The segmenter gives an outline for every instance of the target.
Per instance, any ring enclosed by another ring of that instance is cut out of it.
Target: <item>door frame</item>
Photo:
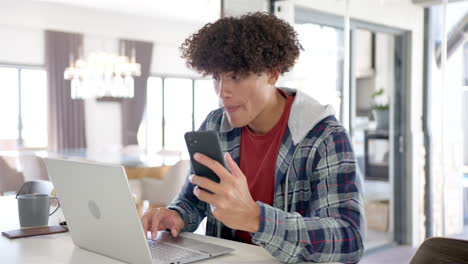
[[[342,110],[342,113],[349,114],[350,126],[350,134],[353,135],[352,127],[353,123],[353,110],[355,107],[356,85],[355,66],[355,33],[356,29],[365,29],[373,32],[390,34],[395,36],[395,90],[393,95],[393,109],[390,115],[393,116],[394,126],[390,132],[393,164],[398,164],[398,166],[392,166],[391,170],[394,179],[393,192],[394,197],[393,216],[397,215],[400,217],[393,217],[394,242],[401,244],[410,244],[412,231],[412,218],[411,205],[412,179],[407,175],[411,175],[409,163],[411,160],[409,144],[410,134],[409,128],[410,126],[410,78],[411,74],[410,70],[411,66],[411,32],[406,30],[368,22],[356,19],[350,19],[350,43],[350,85],[349,98],[342,98],[342,102],[345,100],[350,100],[349,107],[346,112]],[[295,6],[295,23],[311,23],[320,25],[333,27],[344,30],[344,17],[337,15],[328,13],[305,7]]]

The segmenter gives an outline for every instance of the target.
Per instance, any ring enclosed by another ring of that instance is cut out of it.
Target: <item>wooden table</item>
[[[39,151],[0,151],[0,156],[17,157],[23,153],[29,153],[44,158],[48,157],[52,158],[73,159],[121,165],[125,168],[128,178],[133,179],[150,178],[161,179],[165,176],[170,167],[180,160],[180,156],[168,155],[162,155],[156,154],[152,155],[140,154],[127,154],[122,152],[98,151],[87,149],[70,149],[59,152],[54,152],[41,150]]]
[[[0,236],[0,262],[20,264],[25,263],[47,264],[64,263],[85,263],[89,264],[98,263],[124,263],[117,260],[110,258],[76,247],[73,243],[69,232],[65,233],[16,239],[11,240],[3,236]],[[195,239],[200,240],[235,249],[232,253],[220,257],[198,262],[197,263],[279,263],[267,251],[260,247],[252,245],[206,236],[189,233],[183,233],[180,235]],[[1,212],[0,223],[0,232],[20,228],[18,218],[16,199],[12,196],[0,197],[0,208]],[[59,221],[64,219],[60,209],[49,220],[49,225],[56,225]]]
[[[54,152],[42,150],[34,151],[0,151],[0,156],[5,157],[16,158],[22,154],[30,154],[45,158],[53,158],[70,159],[105,163],[117,165],[121,165],[125,168],[126,174],[129,180],[138,180],[144,178],[163,179],[172,165],[179,161],[181,157],[174,155],[164,155],[156,154],[152,155],[138,154],[129,154],[121,152],[99,151],[80,148],[82,149],[70,149],[59,152]],[[144,201],[138,198],[137,207],[139,215],[144,214]],[[162,205],[150,204],[149,207],[158,207]],[[131,181],[128,182],[132,185]]]

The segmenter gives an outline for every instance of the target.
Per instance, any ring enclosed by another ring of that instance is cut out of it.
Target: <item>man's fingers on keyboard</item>
[[[179,232],[179,230],[175,227],[174,226],[171,230],[171,235],[172,233],[173,237],[177,237],[177,236]]]
[[[151,231],[152,238],[153,240],[156,236],[159,229],[160,222],[161,216],[162,215],[157,213],[153,215],[152,219],[151,228],[150,227]]]
[[[147,234],[148,228],[148,219],[145,214],[141,219],[141,224],[142,224],[145,235]]]

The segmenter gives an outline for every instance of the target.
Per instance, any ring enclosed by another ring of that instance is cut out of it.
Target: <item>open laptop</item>
[[[148,240],[143,230],[136,208],[134,198],[130,191],[126,174],[122,166],[86,162],[45,158],[45,161],[49,175],[55,187],[73,241],[76,246],[116,259],[131,263],[187,263],[217,256],[232,252],[233,249],[182,237],[173,238],[168,231],[159,232],[155,240]]]

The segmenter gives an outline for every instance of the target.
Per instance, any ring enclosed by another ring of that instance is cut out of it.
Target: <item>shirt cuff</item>
[[[277,223],[274,219],[276,214],[276,209],[264,203],[258,201],[256,202],[260,207],[260,211],[259,228],[256,233],[250,233],[252,237],[252,242],[258,245],[263,246],[268,245],[275,235],[274,231],[276,227]]]
[[[185,232],[187,229],[189,222],[187,217],[186,217],[187,215],[184,210],[184,209],[178,206],[173,205],[169,205],[167,208],[167,209],[172,210],[178,213],[181,218],[182,219],[184,223],[184,227],[179,231],[181,232]]]

